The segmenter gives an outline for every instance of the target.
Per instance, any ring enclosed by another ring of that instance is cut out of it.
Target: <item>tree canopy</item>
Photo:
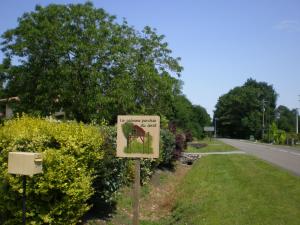
[[[291,110],[285,106],[281,105],[277,107],[276,111],[277,123],[278,128],[287,132],[295,132],[296,130],[296,109],[293,109]]]
[[[2,66],[0,74],[6,74],[6,96],[19,96],[20,100],[16,111],[37,114],[45,116],[63,109],[69,118],[85,122],[89,122],[95,119],[105,119],[112,123],[118,114],[153,113],[166,115],[171,113],[175,94],[180,92],[180,83],[176,76],[180,76],[182,68],[179,63],[179,59],[171,56],[172,52],[164,40],[164,35],[159,35],[151,27],[146,27],[140,32],[129,26],[125,20],[121,23],[117,23],[114,16],[110,15],[102,9],[95,9],[91,3],[80,4],[60,5],[52,4],[46,7],[36,6],[35,11],[25,14],[19,18],[18,26],[5,32],[3,36],[2,49],[6,57]]]
[[[249,138],[250,135],[253,135],[257,138],[261,137],[263,128],[262,124],[263,116],[266,129],[275,118],[275,111],[277,95],[272,85],[270,85],[265,82],[258,82],[251,78],[246,81],[244,85],[240,87],[236,87],[220,97],[216,105],[216,109],[213,117],[218,119],[217,126],[219,135],[238,138]]]
[[[203,130],[204,126],[209,125],[211,121],[210,117],[206,110],[206,109],[201,106],[197,105],[193,105],[184,95],[178,95],[175,97],[174,108],[174,114],[172,118],[172,121],[179,127],[185,131],[191,132],[193,136],[199,138],[203,137]]]

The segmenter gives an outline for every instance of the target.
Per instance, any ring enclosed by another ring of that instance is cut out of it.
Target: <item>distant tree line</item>
[[[102,9],[96,9],[91,2],[83,4],[62,5],[52,4],[46,7],[36,6],[35,11],[25,14],[19,18],[17,27],[6,31],[2,36],[2,51],[6,55],[0,67],[1,97],[19,96],[20,102],[14,106],[15,112],[24,112],[35,115],[47,116],[62,109],[68,118],[87,123],[105,120],[112,124],[116,122],[117,115],[130,114],[156,114],[173,121],[183,130],[189,130],[199,138],[202,134],[202,127],[210,122],[210,117],[202,106],[194,106],[182,93],[180,77],[183,68],[180,64],[180,58],[174,58],[167,42],[163,41],[165,36],[157,34],[156,30],[147,26],[141,31],[137,31],[124,20],[118,24],[115,17],[110,15]]]
[[[184,95],[178,95],[175,97],[174,108],[173,110],[174,114],[170,117],[172,122],[180,128],[186,133],[190,132],[192,136],[200,138],[205,136],[203,135],[205,135],[203,131],[204,126],[209,125],[210,125],[211,121],[211,119],[205,108],[201,106],[197,105],[193,105]]]
[[[242,86],[234,88],[227,93],[221,96],[218,100],[214,114],[214,118],[217,118],[217,124],[218,134],[225,137],[240,138],[244,138],[248,139],[252,134],[257,139],[263,139],[267,141],[273,141],[275,134],[274,135],[275,129],[279,133],[283,133],[279,130],[289,133],[295,132],[296,122],[296,109],[290,110],[285,106],[278,106],[276,109],[276,103],[278,95],[272,86],[265,82],[257,82],[256,80],[249,78]]]
[[[287,132],[293,133],[296,132],[296,121],[297,109],[291,109],[291,111],[288,107],[281,105],[277,107],[275,112],[276,118],[276,123],[279,129],[281,129]],[[298,122],[300,121],[298,118]]]

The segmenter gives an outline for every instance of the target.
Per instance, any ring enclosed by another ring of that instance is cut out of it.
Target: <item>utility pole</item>
[[[298,134],[298,119],[299,115],[298,110],[300,108],[296,108],[296,134]],[[298,95],[299,99],[298,100],[300,103],[300,95]]]
[[[217,136],[217,122],[218,118],[213,119],[216,120],[213,122],[215,122],[214,126],[215,124],[214,135],[215,139]]]
[[[265,101],[263,98],[262,103],[262,108],[263,106],[262,111],[263,111],[262,126],[262,140],[264,138],[264,134],[265,124],[264,118],[265,106]]]
[[[296,134],[298,134],[298,116],[299,118],[298,109],[300,108],[296,108]]]
[[[270,118],[270,107],[268,107],[268,115],[267,113],[268,117],[268,121],[267,119],[268,123],[267,122],[268,125],[267,127],[268,131],[268,143],[270,143],[270,121],[271,123]]]

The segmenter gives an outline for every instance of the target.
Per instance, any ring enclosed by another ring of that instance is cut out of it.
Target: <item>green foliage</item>
[[[174,114],[172,118],[172,120],[176,125],[176,126],[180,128],[185,132],[190,132],[194,137],[198,138],[202,138],[204,137],[203,128],[204,126],[209,125],[211,120],[209,115],[203,107],[196,105],[192,105],[192,103],[183,95],[179,95],[175,97],[174,110]]]
[[[298,134],[291,132],[286,134],[286,138],[287,144],[292,145],[296,144],[295,143],[300,141],[300,136],[299,132]]]
[[[185,133],[177,133],[175,136],[175,158],[178,159],[181,155],[181,154],[184,150],[185,149],[187,148],[186,138],[184,134]]]
[[[117,192],[121,186],[128,184],[133,178],[133,168],[129,160],[122,158],[116,158],[116,138],[117,136],[116,127],[100,126],[100,133],[104,135],[104,141],[103,145],[104,155],[103,159],[95,165],[95,169],[93,185],[95,192],[91,199],[92,204],[93,203],[94,207],[98,209],[98,211],[107,211],[114,203],[117,196]]]
[[[296,128],[296,113],[297,113],[296,109],[291,110],[286,107],[286,106],[281,105],[277,107],[276,111],[278,128],[287,132],[294,132],[296,131],[295,126]]]
[[[142,184],[146,184],[150,179],[156,168],[159,164],[160,159],[142,159],[141,162],[141,169],[140,173],[141,177],[141,182]]]
[[[167,116],[162,115],[160,118],[160,128],[163,129],[168,129],[169,125],[169,120],[165,117]]]
[[[274,121],[270,126],[270,140],[276,144],[285,144],[286,140],[286,132],[282,130],[279,130],[277,127],[276,123]]]
[[[55,120],[35,119],[27,116],[23,116],[6,122],[0,130],[0,158],[1,168],[0,177],[2,181],[0,185],[0,224],[17,224],[21,219],[21,202],[22,184],[20,176],[7,174],[7,160],[8,152],[15,151],[43,152],[43,166],[44,170],[43,174],[36,175],[28,179],[27,192],[28,205],[27,220],[35,224],[64,224],[76,224],[80,218],[89,210],[92,204],[103,211],[113,206],[117,191],[122,186],[129,183],[133,179],[134,163],[130,160],[115,157],[116,141],[116,128],[104,126],[99,127],[71,122],[63,123]],[[175,142],[174,135],[167,130],[161,130],[160,159],[145,159],[141,161],[141,182],[146,183],[158,165],[167,167],[171,167],[175,159],[173,154]]]
[[[161,160],[160,165],[163,166],[168,167],[172,167],[175,159],[174,156],[175,146],[175,136],[169,130],[165,129],[161,129],[160,134],[160,156]]]
[[[4,84],[6,80],[5,68],[5,64],[4,61],[1,65],[0,63],[0,98],[3,98],[4,96]],[[0,112],[2,112],[1,110]]]
[[[15,58],[19,60],[19,65],[7,64],[6,68],[1,69],[7,76],[8,85],[6,89],[7,95],[20,97],[21,101],[15,110],[32,114],[46,116],[63,108],[66,113],[68,119],[74,119],[85,122],[96,120],[106,119],[110,124],[114,123],[118,115],[133,114],[131,113],[168,115],[172,113],[172,106],[175,94],[180,92],[180,83],[173,75],[180,75],[182,68],[179,63],[180,59],[171,57],[172,52],[164,40],[164,36],[158,34],[148,26],[141,31],[137,31],[125,21],[117,23],[114,16],[110,15],[102,9],[96,9],[91,2],[83,4],[75,4],[63,5],[51,4],[45,7],[36,6],[35,11],[25,14],[19,18],[17,27],[6,31],[3,35],[2,50],[7,57],[5,60],[13,62]]]
[[[262,132],[263,106],[264,104],[264,116],[265,124],[268,125],[274,120],[277,94],[273,88],[273,86],[263,82],[258,82],[252,79],[248,79],[244,85],[240,87],[236,87],[220,97],[216,106],[214,117],[218,119],[217,128],[220,135],[238,138],[243,138],[248,139],[250,135],[254,135],[257,138],[261,137]]]
[[[13,107],[15,112],[24,112],[34,115],[47,116],[62,109],[66,112],[67,119],[74,119],[85,122],[100,121],[104,118],[110,124],[114,124],[118,115],[133,114],[152,114],[159,115],[167,119],[162,121],[162,125],[166,126],[166,120],[175,121],[184,132],[188,131],[195,137],[199,138],[203,137],[203,126],[210,124],[210,119],[205,109],[200,106],[193,105],[181,94],[182,82],[177,79],[183,69],[180,65],[180,58],[171,57],[172,52],[165,40],[163,35],[159,35],[155,30],[147,26],[141,31],[137,31],[125,21],[117,22],[114,16],[110,15],[102,9],[95,8],[91,2],[83,4],[75,4],[65,5],[51,4],[45,7],[37,6],[33,12],[26,13],[20,17],[18,25],[14,28],[6,31],[2,36],[2,50],[6,57],[0,68],[0,75],[7,83],[5,90],[6,96],[19,96],[20,102]],[[18,65],[13,64],[18,59]]]
[[[277,142],[280,144],[285,144],[287,137],[286,132],[282,130],[279,130],[278,133],[278,138]]]
[[[1,181],[0,186],[0,224],[18,224],[21,220],[21,201],[22,186],[21,177],[17,175],[11,175],[7,173],[7,168],[8,152],[14,151],[43,152],[43,174],[33,176],[32,178],[28,178],[27,191],[28,206],[27,219],[29,223],[36,224],[76,224],[78,220],[90,207],[88,201],[94,192],[92,185],[95,174],[95,165],[103,159],[104,153],[102,148],[103,142],[103,137],[97,127],[70,122],[68,123],[62,123],[41,119],[36,119],[25,116],[5,122],[4,126],[0,130],[0,177]]]

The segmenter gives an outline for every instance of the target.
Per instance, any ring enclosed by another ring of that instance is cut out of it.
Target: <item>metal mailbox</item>
[[[35,174],[42,173],[42,161],[43,161],[41,153],[20,152],[9,152],[8,161],[8,173],[12,174],[25,175],[32,176]]]

